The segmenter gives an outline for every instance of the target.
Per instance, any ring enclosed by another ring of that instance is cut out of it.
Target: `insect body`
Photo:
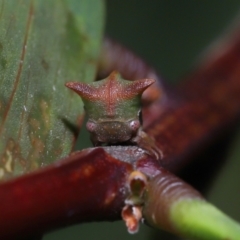
[[[150,144],[155,146],[148,146],[153,140],[149,141],[151,139],[141,130],[141,96],[144,90],[156,81],[152,79],[144,79],[132,81],[125,80],[121,78],[120,74],[116,72],[112,72],[106,79],[87,84],[78,82],[72,82],[66,83],[67,87],[73,90],[80,95],[84,103],[85,110],[88,117],[88,120],[86,126],[91,135],[91,140],[94,146],[98,146],[104,144],[109,144],[107,145],[127,143],[135,144],[151,153],[154,152],[154,155],[159,158],[159,152],[153,149],[158,149],[154,144]]]

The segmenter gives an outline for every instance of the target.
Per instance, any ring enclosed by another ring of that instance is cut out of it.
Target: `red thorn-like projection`
[[[97,95],[95,89],[91,86],[90,86],[87,84],[79,82],[69,82],[64,85],[66,86],[74,91],[83,98],[90,99],[88,100],[93,100],[97,99]]]
[[[156,81],[153,79],[143,79],[132,81],[127,81],[122,79],[117,71],[113,71],[107,78],[102,80],[91,83],[71,82],[66,83],[65,85],[77,93],[83,98],[90,101],[116,102],[121,100],[125,100],[130,99],[142,93],[148,87]]]

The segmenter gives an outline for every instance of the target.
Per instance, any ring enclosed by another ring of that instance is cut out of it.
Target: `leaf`
[[[70,125],[76,126],[82,109],[80,98],[65,88],[64,83],[70,80],[87,82],[94,80],[96,69],[96,63],[99,52],[100,41],[102,36],[104,7],[102,0],[65,0],[61,1],[55,0],[47,1],[33,0],[18,1],[14,0],[2,1],[0,3],[0,123],[0,179],[6,178],[34,170],[66,155],[71,149],[74,140]]]

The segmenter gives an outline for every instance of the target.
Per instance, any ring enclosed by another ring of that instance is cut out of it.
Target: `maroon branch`
[[[127,163],[121,162],[109,155],[102,149],[97,148],[74,154],[67,158],[41,170],[15,179],[1,184],[0,189],[0,210],[1,208],[0,233],[1,239],[17,239],[22,239],[26,239],[27,236],[34,236],[55,228],[79,222],[110,220],[115,220],[120,218],[120,210],[123,206],[123,202],[126,195],[126,191],[124,185],[126,181],[126,175],[132,171],[132,166]]]

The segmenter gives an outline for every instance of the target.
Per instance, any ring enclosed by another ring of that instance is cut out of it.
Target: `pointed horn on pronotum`
[[[95,94],[95,89],[91,86],[88,84],[83,83],[79,82],[69,82],[65,84],[65,86],[76,92],[78,95],[85,99],[86,99],[90,100],[94,98]]]
[[[156,81],[153,79],[139,79],[141,80],[136,80],[132,81],[129,85],[125,87],[125,91],[129,93],[132,97],[134,96],[141,95],[144,91],[145,90]]]

